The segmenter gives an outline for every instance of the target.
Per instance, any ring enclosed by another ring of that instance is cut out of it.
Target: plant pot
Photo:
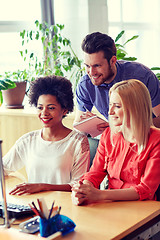
[[[26,91],[26,88],[27,82],[23,81],[25,82],[14,82],[16,83],[16,87],[12,89],[3,90],[2,92],[3,98],[4,103],[6,108],[11,109],[22,109],[25,107],[22,105]]]

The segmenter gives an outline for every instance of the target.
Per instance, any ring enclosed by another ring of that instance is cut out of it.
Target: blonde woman
[[[159,172],[160,166],[160,129],[154,127],[152,123],[152,110],[151,101],[148,89],[143,83],[138,80],[133,79],[129,81],[124,81],[117,83],[110,88],[109,123],[110,127],[107,128],[102,135],[93,164],[89,172],[85,174],[78,183],[73,186],[72,191],[72,199],[74,204],[79,205],[83,203],[89,203],[109,200],[113,201],[122,200],[135,200],[156,199],[155,193],[160,183],[160,176]],[[99,186],[103,179],[108,174],[109,186],[107,190],[100,190]]]

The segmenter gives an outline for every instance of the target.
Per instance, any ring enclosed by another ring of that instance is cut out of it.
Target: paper
[[[103,123],[107,123],[107,120],[105,120],[95,115],[96,116],[93,116],[82,121],[74,124],[73,127],[78,130],[80,131],[91,135],[91,137],[95,137],[101,134],[104,131],[100,131],[97,129],[97,125]]]

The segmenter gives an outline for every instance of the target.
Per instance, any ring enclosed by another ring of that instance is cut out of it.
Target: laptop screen
[[[8,229],[10,227],[8,215],[7,210],[6,192],[5,183],[4,171],[3,167],[2,156],[2,140],[0,140],[0,177],[1,185],[2,197],[3,209],[3,213],[5,221],[5,225]]]

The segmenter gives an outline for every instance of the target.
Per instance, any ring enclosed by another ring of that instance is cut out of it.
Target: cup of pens
[[[35,213],[37,215],[40,217],[39,219],[40,235],[43,237],[47,237],[57,232],[61,232],[63,236],[70,232],[74,231],[75,226],[76,226],[74,222],[69,218],[67,216],[63,215],[60,214],[61,207],[55,206],[54,208],[54,201],[52,204],[50,210],[48,209],[44,199],[37,199],[38,204],[39,206],[39,210],[36,206],[34,202],[32,202],[32,207],[30,204],[30,206]]]

